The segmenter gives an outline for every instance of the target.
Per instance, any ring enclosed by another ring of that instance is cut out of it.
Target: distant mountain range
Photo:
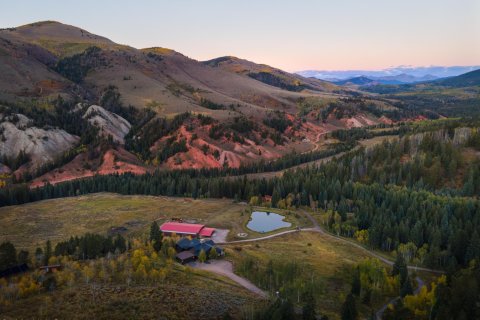
[[[364,77],[382,84],[397,84],[427,81],[455,76],[479,69],[480,69],[480,66],[453,66],[449,67],[435,66],[422,67],[400,66],[379,70],[351,70],[325,71],[309,70],[297,72],[299,74],[305,77],[310,77],[330,81],[339,84],[343,81],[351,82],[354,79]]]
[[[344,80],[332,81],[331,82],[338,85],[345,85],[349,86],[354,85],[367,85],[390,84],[405,84],[421,82],[430,81],[439,79],[438,77],[431,75],[426,75],[422,77],[417,77],[403,73],[396,76],[375,77],[371,77],[361,76],[350,78]]]

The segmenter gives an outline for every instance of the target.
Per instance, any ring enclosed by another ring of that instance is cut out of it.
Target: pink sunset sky
[[[272,0],[250,1],[212,0],[139,1],[87,0],[76,2],[53,0],[39,1],[17,0],[2,4],[0,15],[0,27],[11,27],[42,20],[55,20],[80,27],[93,33],[105,36],[117,42],[138,48],[158,46],[171,48],[197,60],[205,60],[226,55],[231,55],[293,71],[309,69],[336,70],[355,69],[378,69],[401,65],[425,66],[430,65],[480,65],[480,0],[404,0],[400,1],[372,0],[349,0],[327,1],[298,0],[294,1]]]

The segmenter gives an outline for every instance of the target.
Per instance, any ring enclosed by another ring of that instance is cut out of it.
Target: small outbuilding
[[[44,271],[45,273],[49,273],[58,271],[62,269],[63,268],[62,265],[58,264],[54,264],[56,265],[50,265],[40,266],[39,269],[40,270]]]
[[[182,264],[184,264],[195,261],[196,260],[196,256],[190,251],[182,251],[175,256],[177,260],[178,261]]]

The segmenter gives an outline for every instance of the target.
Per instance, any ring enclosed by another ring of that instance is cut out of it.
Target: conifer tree
[[[361,291],[360,268],[357,266],[354,272],[352,283],[351,293],[356,296],[359,296]]]
[[[17,263],[17,259],[16,250],[13,244],[12,243],[7,241],[0,244],[0,271],[16,265]]]
[[[48,265],[49,260],[52,255],[52,250],[51,241],[49,240],[47,240],[46,245],[44,252],[43,259],[43,263],[44,265]]]
[[[341,319],[344,320],[356,320],[358,316],[356,308],[356,305],[354,296],[350,293],[349,293],[346,298],[341,310]]]
[[[157,252],[160,251],[162,244],[162,239],[163,237],[158,225],[156,221],[155,221],[151,224],[150,231],[150,240],[152,243],[154,248]]]

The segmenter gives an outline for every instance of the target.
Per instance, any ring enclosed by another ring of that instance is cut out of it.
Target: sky
[[[171,48],[197,60],[206,60],[221,56],[231,55],[281,68],[288,71],[314,70],[345,70],[356,69],[373,70],[402,65],[422,66],[433,65],[449,66],[458,65],[480,65],[480,0],[474,0],[279,0],[134,0],[86,0],[78,1],[52,0],[15,0],[2,3],[0,13],[0,28],[11,27],[44,20],[54,20],[77,26],[120,43],[139,48],[157,46]]]

